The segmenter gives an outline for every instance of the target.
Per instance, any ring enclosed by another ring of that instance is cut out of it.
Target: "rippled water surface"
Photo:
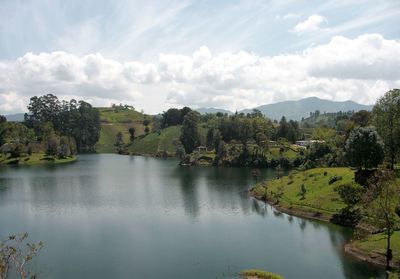
[[[365,278],[381,275],[380,270],[356,261],[344,255],[341,247],[351,233],[348,229],[301,219],[278,213],[268,206],[247,196],[246,192],[255,181],[247,168],[179,167],[177,161],[113,155],[81,155],[78,162],[69,165],[50,167],[8,167],[0,169],[0,236],[4,237],[15,232],[29,232],[31,241],[44,241],[45,247],[37,259],[36,267],[41,273],[41,278],[234,278],[239,270],[250,268],[259,268],[279,273],[288,279],[315,278]],[[273,178],[273,171],[263,170],[262,178]]]

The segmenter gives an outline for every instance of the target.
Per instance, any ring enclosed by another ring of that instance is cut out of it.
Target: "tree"
[[[54,135],[50,137],[46,140],[46,151],[45,149],[46,155],[53,157],[51,158],[55,158],[58,154],[59,144],[59,139],[57,138],[58,137]]]
[[[180,139],[182,143],[186,153],[190,154],[199,144],[198,124],[200,120],[199,113],[195,111],[190,111],[185,117],[182,126],[182,133]]]
[[[206,140],[206,144],[207,148],[212,149],[213,149],[214,145],[214,129],[210,128],[209,128],[207,132]]]
[[[384,157],[383,144],[377,132],[372,128],[368,128],[360,127],[355,129],[350,133],[349,137],[346,142],[345,151],[347,160],[349,161],[350,165],[354,166],[360,169],[374,168],[381,163]]]
[[[119,154],[123,154],[125,150],[124,147],[123,135],[122,132],[118,132],[116,135],[116,140],[115,145],[117,149],[117,153]]]
[[[363,191],[364,193],[364,188],[360,185],[356,183],[350,183],[348,184],[343,184],[335,187],[333,191],[337,192],[341,200],[345,203],[346,207],[341,209],[338,214],[334,214],[332,220],[335,224],[336,223],[349,226],[354,226],[360,221],[361,217],[360,210],[356,207],[362,199]]]
[[[60,158],[64,158],[68,157],[72,154],[71,149],[71,145],[70,140],[68,137],[64,136],[63,135],[60,139],[60,141],[58,155]]]
[[[135,137],[135,129],[136,128],[132,127],[131,128],[130,127],[128,131],[130,135],[130,141],[133,142]]]
[[[396,156],[398,156],[400,152],[400,89],[394,89],[389,91],[382,97],[378,100],[373,109],[372,116],[372,122],[377,129],[378,132],[383,139],[385,144],[385,152],[390,161],[392,170],[393,169],[396,161]]]
[[[25,233],[20,235],[13,235],[9,236],[6,240],[0,243],[0,278],[5,279],[9,277],[10,273],[15,273],[15,276],[22,279],[29,278],[37,278],[37,273],[29,269],[29,265],[33,258],[38,255],[38,254],[44,246],[42,242],[36,243],[25,243],[25,242],[29,234]]]
[[[352,115],[350,119],[352,121],[358,126],[364,127],[368,126],[371,116],[371,112],[364,110],[360,110]]]
[[[214,133],[213,137],[213,141],[214,147],[217,153],[218,153],[220,145],[220,143],[222,140],[221,132],[218,130],[217,129]]]
[[[305,196],[307,191],[304,184],[301,184],[299,194],[298,192],[298,196],[302,197],[299,199],[304,200],[305,198]]]
[[[280,121],[279,124],[279,126],[277,130],[276,137],[279,138],[287,138],[288,130],[289,129],[287,121],[285,117],[286,116],[283,116]]]
[[[399,188],[394,184],[396,183],[394,179],[395,175],[392,170],[378,170],[369,181],[369,186],[367,191],[363,197],[363,204],[369,218],[373,219],[375,225],[385,232],[386,236],[386,270],[390,270],[390,263],[392,259],[391,238],[394,231],[396,214],[395,209],[396,203],[398,202],[397,198],[399,194]]]

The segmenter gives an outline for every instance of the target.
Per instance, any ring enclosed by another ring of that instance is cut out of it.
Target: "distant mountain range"
[[[280,120],[284,116],[288,119],[299,120],[303,117],[306,118],[310,116],[310,112],[314,112],[318,110],[322,113],[336,112],[341,111],[345,112],[349,111],[372,110],[373,105],[364,105],[351,101],[340,102],[327,100],[314,97],[310,97],[295,101],[285,101],[267,105],[263,105],[250,109],[245,109],[238,112],[249,113],[254,109],[258,109],[266,116],[271,119],[275,119]],[[234,113],[226,109],[212,108],[205,108],[203,107],[195,110],[202,114],[219,112],[230,115]],[[24,113],[19,113],[15,114],[6,115],[7,121],[23,121],[24,117]]]
[[[206,108],[202,107],[204,108],[199,108],[195,110],[201,114],[213,113],[217,113],[219,112],[225,114],[225,113],[229,115],[233,114],[234,113],[228,110],[215,108]]]
[[[288,101],[280,102],[273,104],[264,105],[254,108],[259,110],[266,116],[270,118],[279,120],[284,116],[288,119],[299,120],[303,117],[307,117],[310,116],[310,112],[314,112],[318,109],[321,113],[328,112],[336,112],[341,111],[345,112],[349,111],[372,110],[373,105],[364,105],[356,103],[352,101],[348,101],[340,102],[321,99],[314,97],[310,97],[296,101]],[[246,109],[241,111],[242,112],[247,113],[252,111],[252,109]]]
[[[299,120],[309,117],[311,112],[318,110],[322,113],[335,112],[344,111],[342,112],[365,110],[372,110],[373,105],[364,105],[351,101],[340,102],[327,100],[314,97],[310,97],[295,101],[285,101],[267,105],[263,105],[250,109],[245,109],[238,112],[241,113],[250,113],[254,109],[258,109],[266,116],[271,119],[280,120],[284,116],[288,119]],[[220,112],[224,113],[233,114],[233,112],[224,109],[206,108],[197,109],[197,111],[203,114]]]

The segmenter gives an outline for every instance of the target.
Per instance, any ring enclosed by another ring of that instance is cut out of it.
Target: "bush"
[[[333,175],[334,176],[330,177],[328,184],[329,182],[329,186],[330,185],[338,181],[342,180],[342,177],[341,176]]]

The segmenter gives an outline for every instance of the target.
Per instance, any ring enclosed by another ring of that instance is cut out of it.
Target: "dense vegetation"
[[[56,96],[49,94],[38,97],[36,96],[31,98],[28,107],[29,112],[25,114],[24,122],[20,123],[16,122],[7,122],[6,118],[1,116],[0,127],[0,139],[1,151],[0,162],[3,164],[27,164],[27,165],[51,162],[59,163],[72,161],[73,155],[77,152],[93,152],[99,137],[100,128],[99,123],[99,112],[89,104],[83,101],[72,100],[68,102],[59,100]]]

